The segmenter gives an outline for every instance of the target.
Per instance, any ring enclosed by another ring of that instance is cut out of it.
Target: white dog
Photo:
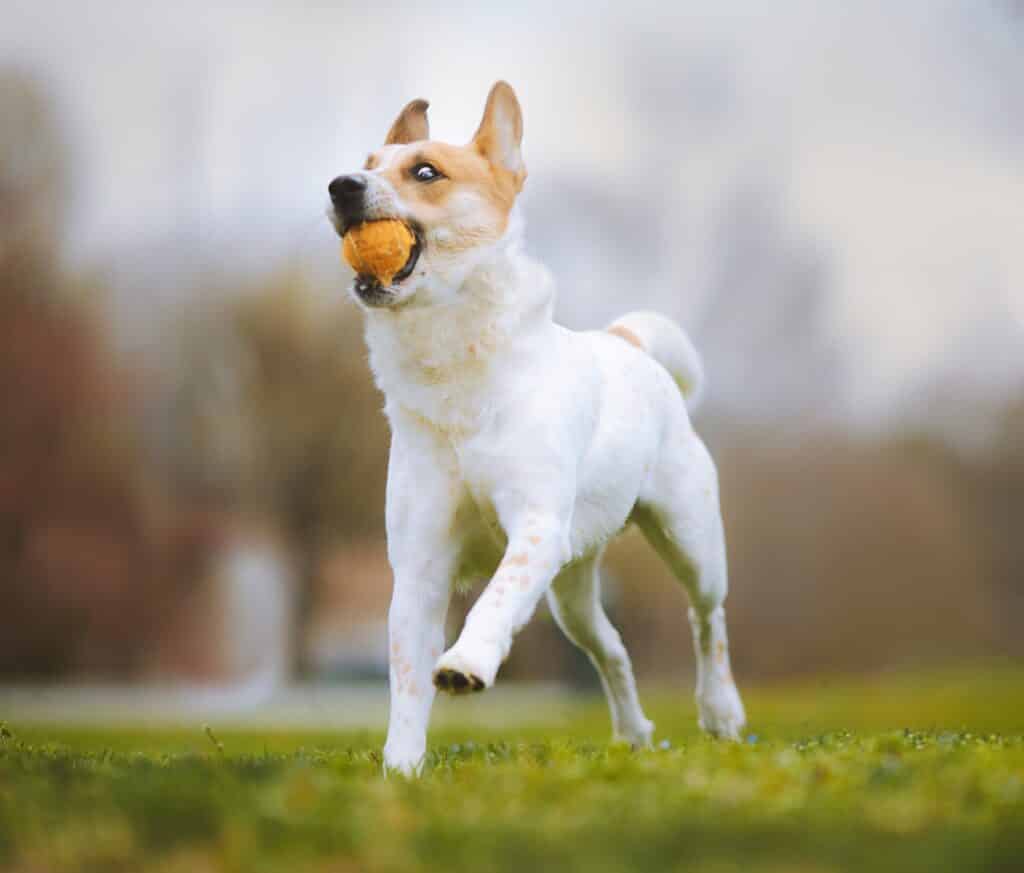
[[[393,432],[387,488],[387,536],[395,583],[389,617],[391,710],[384,756],[386,769],[418,774],[425,754],[428,721],[435,688],[456,694],[490,687],[514,640],[545,594],[560,628],[593,660],[607,694],[615,738],[639,746],[649,745],[653,726],[641,710],[629,657],[601,605],[598,566],[606,542],[630,522],[636,522],[688,591],[697,662],[696,696],[702,728],[715,735],[736,738],[745,721],[743,706],[731,676],[723,602],[727,588],[726,558],[714,463],[691,425],[687,409],[701,390],[700,359],[681,330],[665,317],[643,311],[624,316],[604,331],[572,332],[552,322],[554,287],[546,270],[521,252],[522,226],[514,204],[527,175],[521,156],[522,114],[512,87],[500,81],[491,90],[478,131],[466,147],[429,140],[425,100],[411,101],[395,120],[383,147],[370,155],[362,171],[332,180],[330,216],[340,234],[363,221],[400,218],[413,229],[417,242],[405,267],[388,286],[358,275],[352,291],[364,308],[371,363]],[[443,652],[445,617],[454,584],[489,577],[455,644]]]

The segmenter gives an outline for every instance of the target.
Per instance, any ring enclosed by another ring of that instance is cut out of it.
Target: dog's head
[[[426,100],[413,100],[399,113],[381,148],[371,153],[361,171],[336,177],[329,185],[329,215],[339,235],[362,222],[389,218],[405,220],[417,238],[408,262],[387,287],[368,277],[357,277],[352,290],[360,302],[369,307],[393,307],[416,299],[417,305],[444,302],[451,298],[470,272],[486,258],[489,250],[506,234],[515,200],[527,176],[521,155],[522,115],[514,90],[501,80],[490,91],[478,130],[467,145],[454,145],[430,140]]]

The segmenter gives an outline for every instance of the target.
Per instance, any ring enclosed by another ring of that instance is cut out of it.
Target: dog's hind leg
[[[712,735],[737,739],[745,722],[744,709],[731,673],[724,605],[727,589],[727,567],[724,535],[719,507],[717,473],[713,462],[703,443],[685,420],[680,424],[678,438],[665,449],[657,467],[653,470],[633,516],[648,540],[659,553],[688,592],[691,604],[689,614],[693,631],[697,670],[696,699],[701,727]]]
[[[607,617],[601,602],[598,552],[566,567],[555,580],[547,595],[552,614],[565,635],[589,657],[597,670],[608,701],[615,740],[627,742],[636,747],[650,746],[653,725],[645,716],[640,705],[630,659],[619,634]]]

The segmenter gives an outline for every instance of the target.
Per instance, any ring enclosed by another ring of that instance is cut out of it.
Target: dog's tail
[[[699,403],[704,389],[704,374],[700,356],[683,330],[672,320],[655,312],[645,311],[635,311],[616,319],[606,330],[643,350],[664,367],[677,383],[689,410],[693,411]]]

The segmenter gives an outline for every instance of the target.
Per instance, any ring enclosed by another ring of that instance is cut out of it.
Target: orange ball
[[[359,275],[372,276],[384,285],[390,284],[393,279],[408,263],[416,240],[409,227],[402,221],[391,219],[366,222],[351,229],[344,235],[342,250],[344,258]]]

